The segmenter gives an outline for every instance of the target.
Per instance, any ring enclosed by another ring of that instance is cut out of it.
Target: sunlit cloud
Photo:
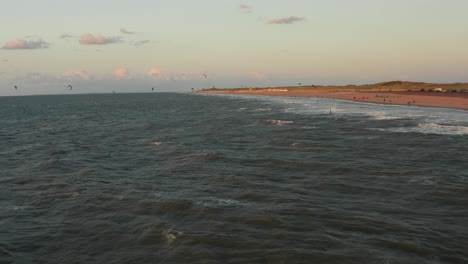
[[[148,73],[148,76],[152,77],[161,75],[163,71],[162,69],[158,68],[152,68],[148,71],[147,75]]]
[[[3,46],[3,49],[13,50],[24,49],[44,49],[49,47],[49,43],[45,42],[42,40],[35,40],[37,41],[31,40],[23,40],[19,39],[21,40],[16,40],[8,42]]]
[[[63,74],[63,76],[68,77],[80,77],[80,78],[85,80],[89,80],[89,76],[87,72],[83,70],[72,70],[74,71],[70,71]]]
[[[128,31],[127,29],[123,28],[121,28],[120,31],[121,33],[128,34],[134,34],[135,32]]]
[[[262,80],[266,79],[266,76],[262,73],[255,71],[251,72],[250,71],[249,76],[250,76],[258,80]]]
[[[171,75],[169,72],[164,69],[160,68],[152,68],[148,71],[147,75],[152,78],[155,79],[164,79],[169,80],[171,79]]]
[[[274,19],[267,21],[267,24],[293,24],[298,22],[302,22],[305,21],[305,18],[303,17],[289,16],[291,17],[286,17],[282,18]]]
[[[119,37],[106,37],[100,34],[98,34],[95,36],[91,34],[85,34],[80,37],[80,44],[85,45],[103,45],[117,43],[121,41],[121,38]]]
[[[129,72],[127,68],[123,67],[116,69],[114,74],[116,79],[119,80],[126,78],[129,76]]]
[[[244,11],[242,12],[250,13],[252,10],[252,6],[245,4],[240,4],[239,6],[240,10]]]

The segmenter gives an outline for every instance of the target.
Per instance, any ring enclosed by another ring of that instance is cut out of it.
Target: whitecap
[[[261,112],[266,111],[270,111],[273,109],[271,108],[258,108],[252,111],[254,111]]]
[[[197,202],[198,205],[212,207],[220,207],[239,206],[244,206],[245,204],[240,201],[233,199],[228,199],[212,198],[208,198]]]
[[[165,236],[164,236],[166,241],[169,243],[171,243],[176,240],[177,237],[173,234],[165,234]]]
[[[156,141],[155,142],[151,142],[150,145],[153,145],[158,146],[162,144],[164,142],[160,142]]]
[[[290,124],[294,123],[293,121],[283,120],[268,120],[266,121],[272,124],[281,126],[286,124]]]
[[[437,134],[448,134],[461,135],[468,134],[468,127],[466,126],[454,125],[446,125],[431,123],[424,123],[422,124],[418,124],[418,128],[423,132]]]
[[[171,229],[164,231],[162,235],[163,235],[163,239],[168,243],[170,244],[172,243],[178,238],[183,235],[183,232],[174,230],[171,227]]]
[[[241,204],[241,202],[233,199],[218,199],[215,201],[214,202],[220,205],[225,206],[237,205]]]
[[[373,119],[378,120],[396,120],[403,119],[403,117],[395,116],[389,116],[379,115],[377,116],[373,116]]]
[[[11,208],[15,211],[23,211],[27,208],[24,206],[14,206]]]
[[[386,131],[404,133],[416,133],[429,134],[452,135],[468,135],[468,126],[452,125],[447,125],[431,123],[421,123],[416,126],[410,127],[404,127],[384,129],[377,129],[381,131]]]

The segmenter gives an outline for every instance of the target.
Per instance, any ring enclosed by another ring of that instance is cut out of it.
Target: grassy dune
[[[259,91],[277,89],[292,91],[297,90],[311,90],[334,91],[409,91],[420,91],[422,88],[426,91],[437,88],[441,88],[448,91],[468,91],[468,83],[446,83],[442,84],[418,82],[396,81],[391,81],[382,83],[359,85],[333,86],[314,85],[274,87],[248,88],[234,88],[216,89],[218,88],[203,89],[202,91],[211,92],[227,90],[236,91],[250,91],[248,90]]]

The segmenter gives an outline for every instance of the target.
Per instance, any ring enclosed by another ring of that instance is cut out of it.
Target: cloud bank
[[[31,40],[32,41],[27,40],[23,40],[19,39],[20,40],[16,40],[8,42],[3,46],[3,49],[13,50],[24,49],[44,49],[49,47],[49,43],[45,42],[42,40],[35,40],[37,41]]]
[[[121,38],[119,37],[106,37],[100,34],[98,34],[95,36],[91,34],[85,34],[80,37],[80,44],[85,45],[104,45],[117,43],[121,41]]]
[[[282,18],[274,19],[267,21],[267,24],[293,24],[293,23],[305,21],[305,18],[303,17],[290,16]]]

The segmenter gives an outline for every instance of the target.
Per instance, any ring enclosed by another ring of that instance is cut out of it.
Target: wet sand
[[[373,91],[337,90],[331,91],[327,89],[305,90],[271,89],[262,89],[250,91],[246,90],[227,89],[223,90],[214,90],[197,91],[200,93],[227,94],[261,95],[268,96],[306,97],[325,98],[337,99],[380,104],[388,104],[414,106],[431,107],[438,107],[459,109],[468,110],[468,93],[464,93],[458,92],[454,93],[446,92],[437,92],[397,91]]]

